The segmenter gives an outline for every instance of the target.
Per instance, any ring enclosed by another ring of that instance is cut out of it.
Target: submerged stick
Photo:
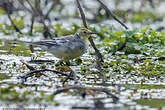
[[[97,57],[98,58],[96,64],[97,62],[97,68],[98,66],[97,70],[98,68],[100,75],[102,79],[102,83],[105,83],[105,77],[103,73],[102,72],[102,62],[104,62],[102,55],[98,49],[97,49],[95,44],[91,36],[90,36],[88,40],[90,41],[90,43],[94,49]],[[82,20],[84,27],[88,29],[88,28],[85,15],[83,10],[79,2],[79,0],[75,0],[77,1],[78,8],[80,12]]]
[[[34,15],[32,15],[30,28],[30,34],[33,35],[33,30],[34,22],[35,18]]]
[[[5,10],[10,21],[17,33],[18,32],[21,34],[23,34],[21,31],[14,22],[11,17],[9,11],[9,6],[8,8],[7,3],[3,3],[4,5]]]
[[[46,16],[43,18],[48,19],[50,18],[48,17],[50,13],[53,9],[55,6],[57,2],[60,2],[58,0],[54,0],[51,2],[53,2],[49,9],[45,15]]]
[[[79,0],[75,0],[77,1],[78,8],[80,12],[83,24],[85,28],[88,28],[86,21],[86,18],[82,8],[79,2]],[[89,37],[89,40],[96,53],[97,57],[99,58],[101,62],[105,62],[104,61],[100,52],[96,47],[95,43],[93,41],[92,37]]]
[[[56,92],[55,90],[53,94],[56,95],[69,90],[76,89],[78,90],[83,89],[88,89],[99,92],[103,92],[112,97],[112,98],[114,102],[114,103],[118,103],[116,102],[120,99],[118,97],[110,92],[112,90],[105,88],[101,88],[91,87],[87,87],[78,85],[74,85],[74,86],[67,87],[63,87],[56,90]]]
[[[69,77],[68,76],[68,75],[60,71],[53,70],[47,69],[43,69],[39,70],[34,70],[29,73],[26,74],[22,76],[20,76],[17,78],[25,79],[25,80],[30,77],[35,76],[33,75],[38,74],[48,77],[48,76],[40,72],[47,72],[45,71],[53,72],[60,75],[65,76],[66,76],[70,79],[73,80],[73,78]]]
[[[53,36],[48,26],[46,25],[43,13],[37,1],[35,1],[35,3],[36,7],[33,6],[29,0],[26,0],[26,1],[29,5],[30,6],[33,13],[32,12],[32,16],[39,16],[40,18],[40,20],[44,27],[43,30],[43,35],[46,39],[48,37],[52,38]]]
[[[71,78],[70,75],[64,73],[60,71],[53,70],[49,69],[45,69],[37,70],[32,66],[31,66],[22,60],[20,60],[25,66],[26,64],[26,67],[30,70],[32,71],[22,76],[17,77],[23,79],[26,81],[26,79],[35,75],[36,74],[45,75],[43,76],[49,77],[41,72],[43,72],[50,71],[48,72],[53,72],[57,74],[59,74],[63,76],[67,76],[67,79],[69,79],[73,80],[75,78]]]
[[[120,24],[126,29],[129,29],[127,25],[126,27],[126,24],[125,24],[116,17],[112,12],[101,0],[97,0],[101,5],[103,9],[105,9],[106,12],[115,20]],[[113,56],[116,52],[122,50],[125,46],[126,48],[127,40],[128,42],[127,36],[125,42],[121,45],[115,50],[114,50],[112,54]]]
[[[125,29],[129,29],[126,25],[115,16],[111,11],[101,0],[97,0],[101,5],[103,9],[105,9],[106,12],[115,20],[122,25]]]

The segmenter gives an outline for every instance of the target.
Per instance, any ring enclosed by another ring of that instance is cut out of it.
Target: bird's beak
[[[96,32],[89,32],[89,34],[99,34]]]

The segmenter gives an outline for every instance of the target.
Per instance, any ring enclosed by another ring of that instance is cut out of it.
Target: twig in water
[[[31,60],[28,62],[33,63],[41,63],[39,64],[44,63],[54,63],[54,60]]]
[[[101,62],[100,64],[98,60],[95,62],[97,63],[96,67],[99,71],[100,76],[102,80],[102,83],[105,84],[105,76],[103,72],[102,66]]]
[[[28,69],[32,71],[31,72],[26,74],[22,76],[17,77],[23,79],[26,81],[27,78],[30,77],[34,76],[36,74],[43,75],[47,77],[48,77],[48,76],[40,72],[42,72],[48,71],[53,72],[59,74],[63,76],[67,76],[69,80],[70,79],[73,80],[73,78],[72,78],[68,75],[60,71],[53,70],[47,69],[37,70],[33,67],[28,64],[22,60],[19,60],[24,64],[25,64]]]
[[[35,1],[35,5],[36,7],[33,6],[29,0],[26,0],[26,1],[29,5],[30,6],[33,13],[32,12],[32,16],[39,16],[40,18],[40,20],[44,27],[43,30],[43,35],[46,39],[48,37],[52,38],[53,36],[53,35],[50,30],[48,26],[46,24],[44,18],[45,18],[41,9],[40,8],[40,7],[37,1]]]
[[[93,37],[89,37],[89,40],[96,53],[97,58],[98,62],[97,60],[97,66],[100,68],[98,69],[101,76],[102,76],[104,77],[100,77],[102,78],[102,82],[105,83],[105,78],[103,74],[102,71],[101,67],[102,69],[101,65],[102,67],[102,62],[104,62],[102,55],[98,49],[97,49],[95,44],[92,38]],[[86,21],[86,18],[82,8],[79,2],[79,0],[75,0],[77,1],[78,8],[80,12],[83,24],[85,28],[88,28]]]
[[[33,14],[36,15],[40,14],[37,12],[37,11],[32,5],[29,0],[26,0],[26,1],[29,5],[31,9]]]
[[[80,12],[82,21],[85,28],[88,28],[86,21],[86,18],[83,10],[80,4],[79,0],[75,0],[77,1],[78,8]]]
[[[129,29],[126,25],[117,18],[111,11],[101,0],[97,0],[101,5],[103,9],[105,9],[106,12],[115,20],[122,25],[125,29]],[[114,51],[113,51],[112,55],[114,55],[117,51],[121,50],[125,47],[128,40],[127,41],[127,36],[125,42]]]
[[[35,18],[34,15],[32,15],[30,28],[30,35],[34,34],[33,33],[33,27]]]
[[[27,68],[32,71],[35,70],[36,70],[36,69],[28,64],[22,60],[19,60],[25,65],[26,65]]]
[[[29,13],[33,13],[32,10],[29,9],[25,6],[23,1],[22,0],[18,0],[18,3],[21,5],[23,9],[28,11]]]
[[[8,7],[6,2],[3,3],[3,4],[8,17],[10,21],[14,28],[15,28],[16,32],[20,32],[18,33],[23,34],[17,26],[13,21],[10,15],[9,11],[9,7]]]
[[[30,77],[34,76],[36,74],[43,75],[47,77],[48,77],[48,76],[40,72],[43,72],[48,71],[53,72],[59,74],[63,76],[67,76],[68,78],[68,75],[60,71],[53,70],[47,69],[43,69],[39,70],[36,70],[32,71],[29,73],[22,76],[20,76],[17,78],[25,79],[25,82],[27,78]],[[73,80],[73,78],[69,77],[69,79]]]
[[[60,88],[56,90],[53,94],[56,95],[69,90],[74,89],[79,89],[77,90],[82,89],[89,89],[94,91],[103,92],[112,97],[114,103],[117,103],[119,99],[116,95],[112,94],[109,89],[105,88],[100,88],[92,87],[88,87],[76,85],[73,86]]]
[[[105,10],[109,15],[119,23],[126,29],[129,29],[126,25],[117,18],[111,11],[101,0],[97,0]]]
[[[85,28],[88,28],[86,21],[86,18],[82,8],[79,2],[79,0],[76,0],[77,2],[78,7],[80,12],[83,24]],[[93,41],[92,37],[89,37],[89,40],[96,53],[97,57],[99,58],[101,62],[104,62],[101,54],[97,48],[96,47],[95,43]]]
[[[43,18],[48,19],[50,18],[48,17],[50,13],[55,6],[57,2],[60,2],[58,0],[54,0],[51,2],[53,2],[49,9],[45,15],[46,16]]]
[[[148,0],[152,8],[155,8],[153,1],[154,0]]]
[[[78,82],[76,72],[74,71],[70,68],[71,70],[71,74],[72,72],[74,79],[73,77],[74,81],[74,84],[77,84]]]
[[[70,73],[65,79],[63,82],[63,87],[64,85],[72,75],[71,71]]]

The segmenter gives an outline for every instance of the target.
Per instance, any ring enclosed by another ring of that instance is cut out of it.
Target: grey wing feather
[[[33,44],[37,46],[37,45],[40,46],[47,46],[45,47],[49,48],[53,46],[59,46],[59,44],[55,41],[57,40],[42,40],[44,41],[35,42],[31,43]]]
[[[34,45],[49,46],[47,47],[56,46],[60,46],[64,44],[72,39],[73,39],[74,36],[72,35],[68,35],[70,36],[66,36],[58,38],[51,40],[45,40],[37,42],[33,42]]]
[[[62,36],[58,38],[54,39],[55,40],[69,40],[73,38],[75,36],[71,35],[67,35],[69,36]]]

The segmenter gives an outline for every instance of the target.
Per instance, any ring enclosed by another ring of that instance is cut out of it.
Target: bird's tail
[[[32,44],[32,42],[24,41],[17,40],[12,43],[20,44],[19,43],[23,44],[27,44],[28,45]]]

